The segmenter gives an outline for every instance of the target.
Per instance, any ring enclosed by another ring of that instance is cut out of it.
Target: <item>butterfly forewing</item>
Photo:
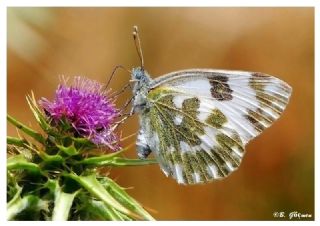
[[[151,107],[144,116],[148,130],[154,134],[150,146],[155,153],[162,169],[166,174],[174,177],[179,183],[188,184],[201,183],[223,178],[227,176],[238,167],[245,152],[244,145],[259,134],[280,116],[288,102],[291,92],[290,86],[278,79],[271,76],[259,73],[204,70],[188,70],[171,73],[154,81],[147,97]]]

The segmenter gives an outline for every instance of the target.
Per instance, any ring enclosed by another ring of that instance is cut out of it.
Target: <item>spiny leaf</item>
[[[7,115],[7,119],[8,121],[19,129],[21,130],[37,141],[43,144],[45,144],[45,140],[43,136],[39,133],[38,133],[32,129],[20,122],[15,119],[9,115]]]
[[[118,212],[119,214],[123,219],[123,220],[128,221],[132,221],[135,220],[126,215],[120,212]]]
[[[102,186],[96,178],[95,175],[84,176],[80,176],[73,174],[66,174],[65,176],[69,177],[73,179],[83,186],[86,190],[97,198],[101,200],[107,205],[111,206],[117,210],[123,213],[132,217],[140,219],[141,217],[138,215],[129,210],[123,206]]]
[[[24,205],[20,205],[23,204],[19,201],[21,201],[20,193],[21,195],[22,189],[22,188],[18,186],[17,187],[17,192],[13,198],[10,201],[7,205],[7,220],[11,220],[17,213],[23,209]]]
[[[34,115],[40,126],[44,131],[49,132],[47,131],[52,131],[52,129],[50,125],[47,121],[41,110],[39,108],[35,99],[34,94],[35,93],[31,92],[31,97],[29,94],[26,98],[29,106]]]
[[[47,182],[45,183],[43,187],[48,188],[51,193],[54,193],[56,190],[56,186],[58,185],[57,181],[52,179],[48,178]]]
[[[121,216],[118,215],[120,214],[116,214],[114,209],[107,205],[103,202],[101,201],[91,200],[89,203],[90,207],[89,208],[92,213],[103,220],[114,220],[119,221],[117,220],[122,220]]]
[[[7,202],[11,201],[17,194],[18,192],[20,195],[19,190],[20,188],[17,182],[19,179],[15,173],[7,171]]]
[[[28,195],[22,198],[20,197],[21,191],[7,204],[7,220],[11,220],[15,218],[16,216],[27,209],[29,209],[33,211],[33,212],[37,212],[40,210],[48,211],[48,202],[40,199],[40,198],[34,195]]]
[[[7,136],[7,144],[10,145],[14,145],[20,147],[25,147],[26,144],[28,144],[26,140],[24,139],[22,139],[14,137]]]
[[[80,191],[77,191],[73,193],[64,193],[56,180],[55,194],[54,207],[52,216],[52,220],[55,221],[59,221],[63,220],[64,221],[68,220],[68,218],[70,214],[70,210],[73,203],[73,201],[75,197],[78,193]]]
[[[82,144],[86,146],[90,146],[95,147],[97,146],[93,144],[88,138],[76,137],[71,137],[72,140],[77,144]]]
[[[156,220],[146,211],[145,211],[143,207],[134,199],[127,193],[125,192],[123,188],[122,188],[110,178],[105,177],[102,179],[108,183],[105,184],[108,190],[109,190],[111,194],[114,194],[114,197],[117,197],[117,200],[122,203],[121,204],[134,211],[138,213],[143,216],[147,220]]]
[[[49,155],[44,152],[40,152],[39,155],[44,161],[45,162],[50,163],[54,162],[55,163],[63,163],[64,161],[63,157],[57,154],[55,155]]]
[[[91,164],[99,166],[99,163],[102,162],[107,162],[117,156],[128,150],[128,146],[127,148],[123,148],[122,150],[115,152],[103,155],[99,155],[98,157],[92,157],[86,158],[81,161],[77,162],[80,164],[86,164],[90,165]]]
[[[62,145],[57,145],[58,148],[69,156],[73,156],[79,154],[78,150],[72,145],[71,145],[67,147],[66,147]]]
[[[92,165],[96,165],[97,166],[101,164],[101,162],[110,162],[112,159],[112,155],[111,157],[108,153],[107,155],[102,155],[98,157],[92,157],[86,158],[78,162],[78,164]]]
[[[22,155],[16,155],[7,159],[7,170],[14,170],[23,169],[27,170],[37,173],[41,172],[40,171],[40,169],[38,165],[34,163],[30,162]]]

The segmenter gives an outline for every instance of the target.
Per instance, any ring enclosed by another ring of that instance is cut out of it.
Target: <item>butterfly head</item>
[[[145,84],[149,84],[151,79],[150,78],[150,77],[146,71],[145,72],[144,68],[140,67],[135,67],[137,68],[133,68],[132,71],[131,76],[132,74],[132,81],[139,83]]]
[[[144,69],[145,68],[137,67],[132,69],[131,78],[132,76],[131,81],[134,83],[133,92],[135,95],[136,93],[148,88],[150,84],[151,80],[150,76],[148,74]]]

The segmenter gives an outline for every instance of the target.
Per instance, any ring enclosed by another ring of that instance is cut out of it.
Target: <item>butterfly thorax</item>
[[[133,88],[133,97],[134,95],[133,106],[134,112],[139,112],[147,108],[147,96],[148,92],[150,89],[150,85],[152,81],[152,80],[149,75],[143,68],[139,67],[135,68],[133,68],[132,73],[132,78],[135,82]]]

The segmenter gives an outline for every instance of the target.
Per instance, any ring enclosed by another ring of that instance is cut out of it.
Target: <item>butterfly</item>
[[[133,103],[131,113],[138,113],[140,125],[136,143],[138,158],[145,159],[153,152],[164,174],[172,177],[180,184],[199,184],[225,178],[238,168],[245,153],[245,145],[271,125],[278,118],[287,106],[292,90],[288,84],[275,77],[263,73],[255,72],[236,71],[205,69],[193,69],[177,71],[152,79],[145,69],[138,30],[135,25],[133,34],[138,54],[141,61],[141,66],[132,69],[131,73],[133,85]]]

